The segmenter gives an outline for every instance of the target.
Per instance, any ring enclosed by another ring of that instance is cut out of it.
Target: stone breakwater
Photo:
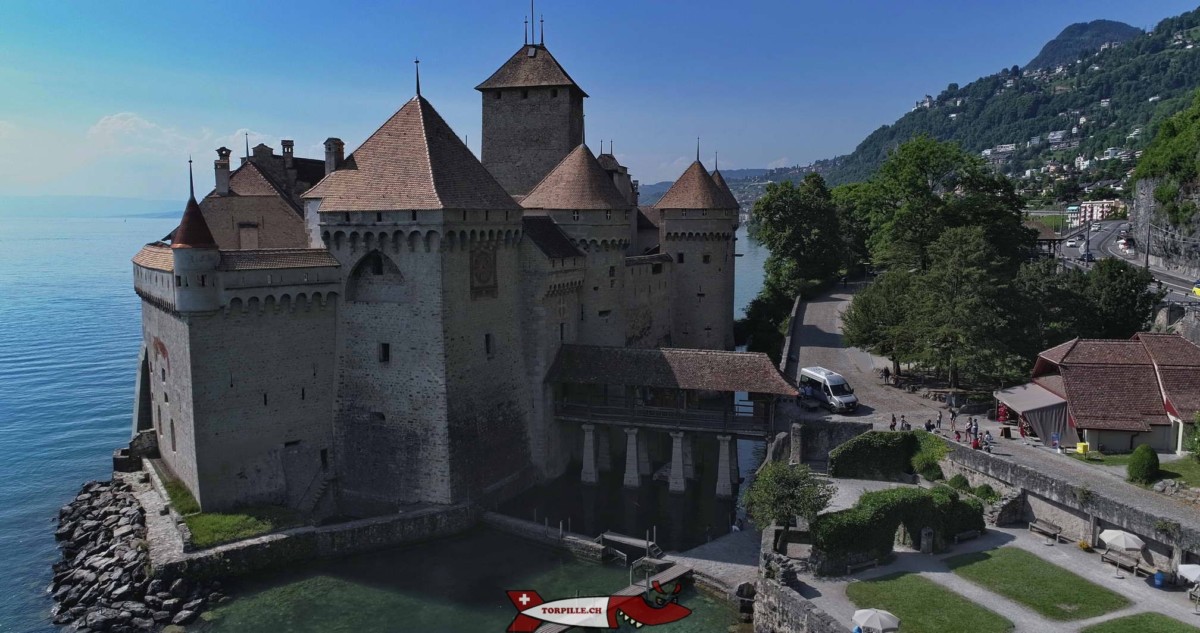
[[[154,631],[171,624],[186,624],[194,620],[206,605],[225,600],[215,582],[207,585],[193,584],[181,578],[170,582],[152,577],[147,545],[144,510],[135,497],[129,484],[122,481],[94,481],[86,483],[72,502],[60,509],[56,535],[63,557],[53,567],[53,581],[48,589],[56,603],[52,610],[55,625],[69,625],[73,631],[111,631],[115,633]]]

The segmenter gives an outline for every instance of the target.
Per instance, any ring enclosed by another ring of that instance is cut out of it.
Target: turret
[[[179,225],[174,232],[171,245],[174,264],[174,278],[177,310],[182,313],[215,311],[219,308],[217,270],[220,263],[220,252],[195,198],[189,159],[189,175],[190,195]]]

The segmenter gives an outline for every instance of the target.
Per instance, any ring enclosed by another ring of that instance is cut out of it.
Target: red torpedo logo
[[[519,613],[506,629],[507,633],[532,633],[545,624],[558,624],[567,626],[600,629],[617,629],[622,621],[638,629],[644,626],[653,626],[678,621],[690,615],[692,611],[676,603],[683,586],[678,583],[669,594],[657,581],[652,585],[657,594],[654,598],[656,604],[650,604],[644,595],[621,595],[578,597],[547,602],[534,590],[507,590],[507,596]]]

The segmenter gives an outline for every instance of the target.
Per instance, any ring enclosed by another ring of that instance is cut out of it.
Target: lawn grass
[[[179,514],[184,516],[200,512],[200,506],[194,497],[187,488],[181,481],[174,479],[165,479],[164,486],[170,499],[170,503]]]
[[[185,521],[192,535],[192,545],[203,548],[252,537],[295,526],[301,523],[298,513],[290,509],[277,506],[256,506],[242,509],[236,512],[226,513],[198,513],[185,517]]]
[[[1157,613],[1143,613],[1139,614],[1102,622],[1084,629],[1082,633],[1200,633],[1200,628],[1195,627]]]
[[[860,608],[877,608],[887,610],[901,619],[902,630],[906,633],[941,633],[949,631],[969,631],[973,633],[1006,633],[1013,630],[1014,626],[1012,622],[927,579],[914,574],[900,573],[869,580],[852,582],[846,588],[847,597]]]
[[[1186,456],[1172,461],[1164,461],[1160,463],[1160,479],[1177,479],[1193,487],[1200,487],[1200,462]],[[1127,466],[1132,456],[1132,453],[1109,455],[1101,455],[1095,452],[1091,452],[1086,455],[1071,453],[1071,457],[1086,463],[1110,466]]]
[[[1114,611],[1129,605],[1129,600],[1110,590],[1092,583],[1066,569],[1045,561],[1034,554],[1015,548],[1007,547],[995,550],[952,557],[946,560],[947,565],[958,575],[1023,605],[1050,619],[1064,621],[1090,618]]]

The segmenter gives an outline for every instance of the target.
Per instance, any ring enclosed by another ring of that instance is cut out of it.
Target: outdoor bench
[[[1139,566],[1139,561],[1135,558],[1122,552],[1106,549],[1101,555],[1102,562],[1108,562],[1114,564],[1118,569],[1127,568],[1136,575],[1136,572]]]
[[[1055,539],[1055,543],[1061,538],[1062,528],[1055,524],[1048,521],[1040,520],[1034,520],[1027,525],[1030,532],[1039,532]]]
[[[850,575],[856,571],[871,567],[878,567],[878,559],[874,559],[852,564],[847,564],[847,575]]]
[[[958,544],[962,541],[971,540],[979,537],[981,533],[977,530],[968,530],[956,535],[954,538],[954,543]]]

